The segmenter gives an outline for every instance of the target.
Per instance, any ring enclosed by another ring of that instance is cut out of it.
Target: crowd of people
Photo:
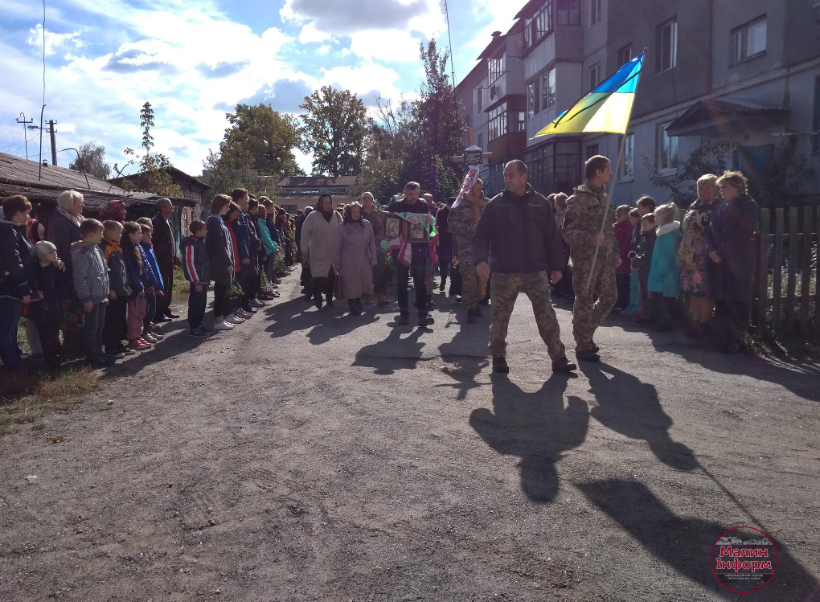
[[[527,182],[527,164],[516,160],[504,166],[505,190],[489,202],[478,177],[457,197],[438,204],[415,182],[406,183],[403,192],[382,207],[367,191],[356,202],[334,206],[332,195],[322,194],[315,205],[293,217],[268,198],[240,189],[213,197],[206,221],[194,220],[179,247],[184,275],[190,284],[187,315],[191,337],[202,338],[234,329],[279,295],[277,285],[300,261],[302,292],[320,310],[346,298],[350,317],[360,317],[367,306],[387,307],[386,266],[395,266],[399,325],[410,324],[409,280],[413,281],[415,309],[420,327],[432,326],[434,274],[439,272],[441,293],[448,283],[466,312],[466,323],[478,322],[492,292],[491,350],[494,371],[508,373],[505,339],[517,295],[523,291],[532,301],[536,324],[548,350],[554,371],[571,372],[577,367],[567,359],[552,299],[572,300],[576,358],[582,361],[600,361],[600,349],[592,337],[612,310],[631,317],[639,324],[663,332],[678,328],[728,353],[741,350],[752,281],[753,236],[758,226],[758,210],[742,173],[706,174],[697,181],[697,196],[680,223],[675,203],[659,205],[649,195],[637,199],[636,204],[613,207],[604,189],[613,174],[608,158],[596,155],[585,163],[585,181],[572,194],[541,195]],[[7,370],[22,369],[22,352],[16,339],[20,315],[26,315],[28,339],[52,368],[60,365],[63,345],[82,345],[87,362],[102,367],[163,340],[158,324],[180,317],[171,311],[176,244],[170,221],[174,209],[169,199],[159,200],[155,218],[126,221],[124,207],[114,205],[104,221],[82,217],[83,196],[73,190],[62,193],[47,228],[29,216],[32,206],[23,195],[5,198],[0,228],[0,355]],[[203,324],[212,282],[213,329]]]

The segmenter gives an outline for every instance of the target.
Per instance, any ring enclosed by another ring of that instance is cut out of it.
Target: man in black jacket
[[[156,318],[158,322],[179,318],[179,315],[173,314],[171,308],[173,288],[174,262],[176,254],[176,245],[170,220],[174,212],[172,202],[166,198],[162,198],[157,203],[158,213],[152,219],[153,229],[152,242],[164,285],[163,296],[156,298]]]
[[[576,369],[575,365],[568,362],[555,313],[551,304],[549,288],[561,279],[565,263],[561,237],[548,202],[527,183],[527,167],[523,161],[513,160],[506,164],[504,172],[505,190],[490,201],[479,220],[473,240],[473,249],[477,273],[487,279],[492,271],[492,319],[490,347],[493,358],[493,371],[503,373],[510,372],[506,360],[506,338],[509,320],[518,294],[523,291],[531,300],[539,332],[547,347],[554,372],[569,372]],[[492,255],[492,265],[487,264]]]

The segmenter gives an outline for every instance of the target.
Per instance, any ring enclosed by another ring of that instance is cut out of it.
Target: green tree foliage
[[[146,101],[140,112],[140,124],[143,129],[143,138],[142,145],[147,153],[138,160],[134,150],[128,147],[123,150],[124,154],[134,158],[129,160],[120,170],[116,162],[113,169],[120,178],[125,168],[133,164],[139,165],[138,176],[130,180],[121,180],[120,184],[123,189],[152,193],[160,196],[171,197],[182,197],[182,189],[174,183],[168,168],[172,167],[171,162],[165,155],[160,153],[150,154],[150,150],[154,145],[154,140],[149,130],[154,126],[154,113],[150,103]]]
[[[79,157],[69,165],[70,169],[81,171],[100,179],[107,180],[111,175],[111,167],[105,162],[105,147],[99,144],[95,141],[91,141],[82,145],[79,150]]]
[[[378,203],[386,203],[391,196],[400,192],[404,184],[401,180],[405,172],[406,142],[410,135],[412,123],[411,103],[401,100],[395,108],[391,101],[383,101],[378,98],[375,110],[375,117],[368,120],[368,132],[365,142],[365,155],[359,184],[360,192],[370,191]]]
[[[238,187],[269,195],[274,194],[274,183],[283,177],[305,175],[297,163],[293,150],[300,145],[301,130],[295,117],[272,110],[270,105],[262,104],[254,106],[238,104],[234,113],[225,113],[229,124],[218,152],[210,150],[203,167],[209,172],[209,182],[214,192],[226,192]]]
[[[300,107],[307,112],[302,117],[304,127],[301,146],[304,151],[313,153],[312,171],[314,175],[328,175],[334,177],[346,175],[358,175],[361,170],[364,151],[364,142],[367,129],[366,110],[362,101],[347,90],[339,91],[330,86],[325,86],[306,97]]]

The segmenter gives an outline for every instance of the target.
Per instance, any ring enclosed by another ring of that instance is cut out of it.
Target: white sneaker
[[[251,312],[247,312],[243,310],[241,310],[237,313],[242,319],[247,320],[253,317],[254,314]]]
[[[245,320],[238,315],[234,314],[226,318],[225,321],[231,324],[236,325],[244,323]]]
[[[231,324],[226,321],[224,321],[220,323],[215,323],[213,329],[215,331],[223,331],[230,330],[234,329],[234,325]]]

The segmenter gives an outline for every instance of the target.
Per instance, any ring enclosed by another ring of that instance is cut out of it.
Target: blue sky
[[[57,150],[94,140],[106,146],[108,163],[123,163],[122,148],[140,145],[139,109],[148,100],[155,110],[155,150],[167,154],[177,167],[196,176],[209,148],[216,150],[227,126],[224,114],[239,102],[267,102],[280,111],[298,114],[301,98],[326,83],[355,92],[370,106],[377,97],[413,99],[423,76],[417,45],[434,37],[446,45],[446,27],[440,0],[46,0],[46,69],[45,118],[57,121]],[[25,156],[23,129],[15,121],[21,112],[38,122],[42,98],[42,3],[38,0],[0,0],[0,152]],[[525,0],[450,0],[449,5],[457,80],[471,69],[494,29],[506,31]],[[35,157],[39,151],[37,132],[29,132],[28,156]],[[73,153],[60,151],[57,163],[67,166]],[[299,155],[300,163],[309,170],[309,157]],[[50,148],[45,135],[43,154],[49,156]]]

